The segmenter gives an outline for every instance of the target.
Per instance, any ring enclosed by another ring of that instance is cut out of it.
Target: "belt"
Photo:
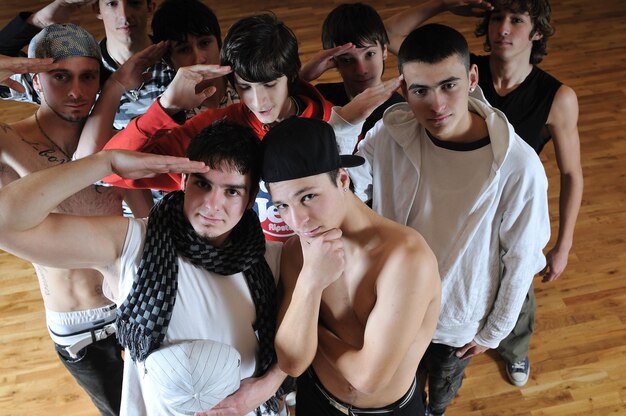
[[[307,372],[317,388],[328,401],[330,405],[345,415],[350,416],[354,416],[355,412],[360,415],[363,414],[382,415],[393,414],[395,409],[404,407],[413,397],[417,387],[416,378],[414,378],[411,386],[398,405],[391,408],[369,409],[362,409],[341,402],[336,399],[319,383],[316,374],[309,368]]]
[[[72,358],[77,358],[78,352],[87,346],[99,341],[103,340],[116,333],[116,324],[115,321],[95,329],[90,329],[79,333],[67,335],[60,335],[55,333],[49,329],[50,336],[53,341],[64,348]]]

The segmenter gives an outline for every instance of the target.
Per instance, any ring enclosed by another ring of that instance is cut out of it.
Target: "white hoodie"
[[[469,108],[484,118],[487,124],[493,153],[493,161],[487,180],[475,201],[467,212],[459,233],[453,236],[441,229],[441,236],[452,240],[450,255],[440,259],[436,252],[442,284],[442,301],[439,322],[432,341],[460,348],[472,340],[483,346],[494,348],[509,334],[515,324],[534,275],[546,265],[542,250],[549,240],[550,230],[547,200],[547,177],[537,154],[516,134],[503,113],[470,96]],[[366,159],[366,164],[349,170],[358,196],[365,201],[371,199],[373,209],[380,214],[402,224],[413,224],[414,203],[420,181],[421,153],[420,141],[429,140],[425,130],[416,120],[408,104],[400,103],[389,108],[360,144],[358,154]]]

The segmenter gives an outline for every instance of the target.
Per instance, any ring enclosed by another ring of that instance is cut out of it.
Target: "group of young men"
[[[0,150],[0,248],[33,262],[39,278],[49,331],[62,361],[103,414],[278,414],[288,375],[296,378],[298,415],[442,415],[456,395],[471,357],[496,347],[504,358],[510,382],[521,387],[529,378],[528,350],[534,322],[533,276],[543,270],[544,281],[556,280],[566,266],[582,192],[576,94],[537,67],[552,31],[548,1],[428,0],[383,22],[374,8],[361,3],[340,5],[329,14],[322,27],[323,50],[301,68],[295,34],[274,15],[262,14],[241,19],[230,27],[223,40],[216,15],[199,0],[166,0],[157,7],[152,0],[56,0],[34,14],[22,13],[0,32],[1,54],[14,56],[29,41],[28,58],[1,58],[0,66],[1,96],[38,102],[40,106],[31,118],[2,127]],[[546,176],[537,154],[552,137],[561,174],[559,233],[554,247],[544,256],[550,233]],[[487,57],[472,55],[463,36],[453,28],[423,22],[443,11],[484,15],[475,33],[486,36]],[[104,24],[106,36],[99,44],[83,28],[65,22],[76,7],[90,3]],[[382,81],[387,53],[397,53],[399,76]],[[343,83],[309,85],[332,67],[339,70]],[[154,207],[142,189],[169,191]],[[137,218],[121,216],[121,200],[125,198]],[[153,13],[151,38],[147,31],[148,17]],[[180,364],[173,367],[170,354],[177,354]],[[214,351],[230,351],[227,359]]]

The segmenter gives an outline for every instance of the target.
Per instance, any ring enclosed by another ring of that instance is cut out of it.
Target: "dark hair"
[[[368,44],[375,44],[377,41],[381,47],[389,44],[388,36],[383,22],[381,18],[374,8],[364,3],[355,3],[351,4],[341,4],[331,11],[324,21],[322,28],[322,44],[324,49],[328,49],[348,43],[352,43],[358,47],[362,47]]]
[[[217,41],[218,47],[222,47],[221,32],[217,17],[211,9],[199,0],[165,0],[157,9],[154,14],[151,25],[153,34],[153,41],[156,42],[171,40],[181,42],[186,41],[188,35],[201,36],[214,35]]]
[[[298,53],[297,39],[292,31],[272,14],[267,13],[241,19],[233,24],[226,35],[220,57],[222,65],[230,65],[233,71],[229,77],[234,86],[234,73],[249,82],[269,82],[283,76],[288,78],[290,90],[298,76],[301,65]]]
[[[485,35],[484,50],[490,53],[491,49],[488,28],[491,17],[494,12],[509,11],[513,13],[520,14],[528,12],[533,26],[530,37],[539,32],[542,36],[540,39],[533,41],[530,59],[530,63],[534,65],[540,63],[547,54],[547,44],[548,38],[554,34],[554,29],[550,22],[551,8],[548,0],[496,0],[491,2],[494,6],[494,10],[487,12],[482,20],[477,26],[475,30],[475,35],[479,37]]]
[[[225,166],[237,171],[243,175],[250,174],[251,184],[250,195],[255,194],[258,189],[261,171],[261,141],[250,127],[225,119],[220,119],[205,128],[196,136],[192,139],[186,151],[186,156],[191,160],[203,162],[212,169],[217,169]]]
[[[439,24],[427,24],[412,31],[405,39],[402,43],[398,52],[398,68],[400,73],[403,73],[402,68],[405,63],[417,61],[432,64],[440,62],[456,54],[469,72],[470,60],[468,43],[462,34],[451,27]]]

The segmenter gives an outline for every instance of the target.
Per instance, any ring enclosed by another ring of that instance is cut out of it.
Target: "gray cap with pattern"
[[[28,57],[33,58],[52,58],[56,61],[70,57],[91,57],[101,62],[102,57],[100,47],[92,35],[80,26],[69,23],[67,24],[55,24],[47,26],[32,39],[29,45],[28,52]]]

